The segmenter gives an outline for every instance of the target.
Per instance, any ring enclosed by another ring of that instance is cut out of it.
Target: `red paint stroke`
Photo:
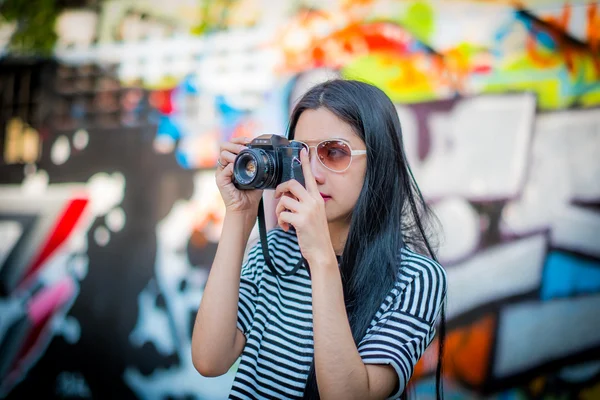
[[[80,219],[89,201],[87,198],[77,198],[70,201],[47,240],[41,251],[28,269],[21,283],[30,279],[48,259],[58,247],[62,245],[72,232],[77,223]]]
[[[172,95],[174,88],[169,89],[152,91],[149,96],[149,102],[151,106],[158,110],[161,114],[168,115],[172,114],[175,108],[172,99]]]
[[[68,300],[72,298],[75,291],[75,285],[73,281],[70,277],[66,277],[51,287],[46,287],[39,291],[27,304],[27,311],[30,321],[36,326],[43,323],[45,321],[54,313],[54,311],[62,307]]]
[[[71,277],[66,277],[51,287],[46,287],[37,292],[34,296],[27,304],[27,317],[29,325],[26,333],[26,337],[22,344],[17,357],[12,364],[10,375],[18,372],[19,365],[35,351],[37,346],[44,337],[50,325],[51,318],[75,295],[75,285]]]

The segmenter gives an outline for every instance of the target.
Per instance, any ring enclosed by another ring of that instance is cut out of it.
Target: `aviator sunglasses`
[[[365,150],[352,150],[350,144],[344,140],[340,139],[328,139],[321,142],[314,146],[310,146],[302,141],[294,140],[290,141],[293,142],[300,143],[307,151],[310,159],[310,148],[314,148],[319,160],[324,167],[334,172],[343,173],[350,167],[353,156],[363,155],[368,152]]]

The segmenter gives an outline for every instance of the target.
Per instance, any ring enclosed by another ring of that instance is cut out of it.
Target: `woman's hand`
[[[244,145],[250,143],[252,139],[246,138],[235,138],[228,142],[223,142],[220,147],[220,152],[219,161],[222,165],[217,165],[216,182],[226,207],[226,212],[257,212],[259,203],[264,190],[240,190],[235,187],[232,181],[234,161],[238,153],[247,147]]]
[[[325,210],[325,203],[318,189],[316,181],[312,173],[307,152],[302,148],[301,155],[302,167],[306,188],[295,180],[286,181],[277,186],[274,197],[280,199],[276,208],[276,213],[279,224],[286,232],[292,224],[296,231],[300,248],[303,255],[309,263],[319,264],[327,260],[335,259],[335,255],[331,241]]]

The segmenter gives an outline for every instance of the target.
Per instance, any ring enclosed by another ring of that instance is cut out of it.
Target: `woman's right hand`
[[[247,144],[251,142],[250,138],[242,137],[244,138],[235,138],[228,142],[223,142],[220,146],[220,156],[219,160],[223,167],[217,164],[216,178],[216,182],[228,212],[257,212],[259,203],[262,196],[263,190],[240,190],[234,186],[232,181],[234,161],[238,153],[245,149]]]

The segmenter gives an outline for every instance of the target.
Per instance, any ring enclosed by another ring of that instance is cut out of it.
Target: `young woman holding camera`
[[[260,243],[253,247],[244,262],[244,250],[255,222],[262,190],[238,190],[232,182],[233,164],[237,155],[250,141],[238,139],[222,144],[216,180],[227,209],[222,235],[199,309],[192,337],[192,356],[195,367],[204,376],[222,376],[242,356],[229,398],[356,399],[398,398],[404,394],[414,366],[434,337],[439,315],[441,320],[439,355],[443,354],[444,308],[447,288],[445,271],[436,261],[427,234],[428,209],[409,168],[403,146],[400,124],[394,105],[380,89],[359,81],[333,80],[312,87],[299,101],[291,114],[288,139],[302,142],[301,162],[305,186],[291,179],[278,185],[274,194],[279,200],[275,211],[280,226],[268,233],[269,254],[276,271],[267,268]],[[437,360],[437,397],[441,397],[441,360]],[[308,266],[293,270],[303,256]]]

